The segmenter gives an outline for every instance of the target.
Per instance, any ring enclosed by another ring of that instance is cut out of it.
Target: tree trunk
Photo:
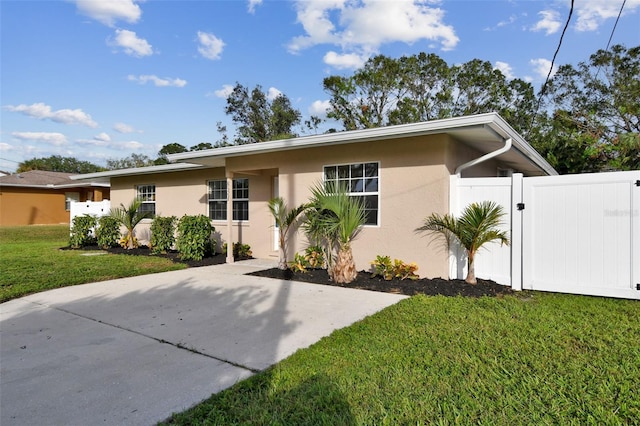
[[[469,253],[468,260],[468,271],[467,276],[465,280],[465,282],[472,285],[476,285],[477,283],[474,266],[474,256],[470,254]]]
[[[343,284],[350,283],[357,277],[357,273],[350,246],[346,245],[347,246],[340,247],[336,261],[332,272],[331,277],[336,283]]]
[[[286,252],[285,241],[286,243],[285,238],[281,233],[279,240],[280,246],[280,256],[278,266],[278,268],[282,270],[286,270],[288,268],[287,261]]]

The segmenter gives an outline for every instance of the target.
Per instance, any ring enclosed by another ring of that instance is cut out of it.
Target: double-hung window
[[[324,181],[342,188],[346,188],[350,196],[360,198],[364,205],[366,217],[365,225],[378,225],[379,221],[379,163],[375,162],[362,163],[326,166],[324,168]]]
[[[137,193],[137,199],[141,202],[139,210],[142,212],[149,212],[151,218],[155,217],[156,211],[156,189],[155,185],[139,185],[136,187]]]
[[[227,180],[213,180],[208,182],[208,192],[209,218],[213,220],[227,220]],[[249,221],[249,179],[243,178],[238,179],[233,179],[232,196],[233,194],[233,204],[232,208],[233,214],[232,219],[236,221]]]

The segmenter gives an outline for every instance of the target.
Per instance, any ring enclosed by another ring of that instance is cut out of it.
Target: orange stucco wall
[[[86,201],[88,196],[93,197],[94,202],[109,198],[109,188],[81,188],[47,189],[0,186],[0,226],[9,226],[43,224],[52,224],[69,223],[70,218],[69,211],[65,210],[65,193],[70,192],[79,192],[81,201]]]
[[[233,224],[232,239],[251,245],[255,257],[277,259],[273,221],[268,209],[268,200],[274,195],[274,177],[278,177],[278,192],[291,207],[308,201],[312,185],[322,180],[324,166],[368,162],[379,162],[379,225],[365,227],[352,245],[357,268],[368,270],[376,255],[386,255],[419,265],[419,275],[431,277],[448,277],[447,254],[436,244],[429,244],[429,238],[416,234],[415,229],[420,226],[423,219],[433,212],[447,213],[449,208],[449,186],[450,176],[457,166],[480,156],[480,154],[457,143],[446,135],[429,136],[350,144],[341,146],[319,147],[247,156],[227,158],[226,168],[213,168],[201,170],[112,178],[111,183],[112,205],[127,204],[135,197],[135,185],[156,184],[156,211],[161,216],[191,214],[208,214],[207,181],[213,179],[224,179],[226,173],[233,173],[233,177],[245,177],[249,179],[250,204],[249,221]],[[497,163],[491,162],[464,172],[467,177],[495,176]],[[296,252],[304,250],[308,244],[303,233],[299,232],[290,239],[289,258]],[[226,241],[228,237],[227,222],[213,222],[219,240]],[[138,228],[138,238],[145,240],[149,238],[149,222]]]

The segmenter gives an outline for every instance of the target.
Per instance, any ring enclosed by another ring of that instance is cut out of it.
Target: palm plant
[[[283,198],[281,197],[277,197],[270,200],[268,204],[270,211],[273,216],[279,231],[279,244],[280,252],[278,268],[282,270],[287,270],[287,254],[286,249],[287,239],[287,235],[290,229],[295,226],[299,216],[304,212],[308,205],[300,205],[289,210]]]
[[[454,242],[458,242],[465,250],[467,257],[468,272],[465,281],[470,284],[476,284],[477,280],[475,275],[474,262],[477,252],[484,244],[494,241],[498,241],[502,244],[510,245],[507,232],[499,230],[502,218],[505,214],[502,207],[491,201],[486,201],[481,203],[473,203],[466,207],[458,219],[449,214],[441,215],[434,213],[426,218],[423,226],[416,229],[420,232],[431,232],[444,238],[448,250]]]
[[[151,212],[147,211],[140,211],[141,201],[136,198],[131,202],[127,208],[121,202],[120,207],[111,210],[110,216],[116,219],[120,224],[126,228],[126,233],[124,238],[125,244],[127,249],[134,249],[137,245],[134,236],[134,230],[138,223],[144,219],[151,217]]]
[[[309,219],[306,226],[307,232],[319,240],[324,241],[328,246],[327,254],[328,270],[330,277],[338,283],[349,283],[356,278],[357,272],[351,248],[351,243],[359,233],[366,220],[364,207],[358,199],[349,196],[345,188],[330,184],[317,184],[312,190],[311,209],[308,215]],[[337,252],[334,263],[332,257],[333,251],[337,246]]]

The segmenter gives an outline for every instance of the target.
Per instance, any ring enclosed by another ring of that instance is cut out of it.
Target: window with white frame
[[[137,194],[137,198],[141,203],[139,208],[140,212],[149,212],[151,218],[155,217],[156,209],[156,189],[155,185],[138,185],[136,188]]]
[[[208,182],[208,192],[209,218],[213,220],[227,220],[227,181],[226,180],[213,180]],[[236,221],[249,221],[249,179],[243,178],[239,179],[233,179],[233,185],[232,189],[233,203],[232,209],[233,213],[232,219]]]
[[[362,201],[365,208],[366,219],[365,225],[378,225],[379,221],[379,163],[375,162],[361,163],[339,165],[324,166],[324,181],[347,189],[350,196],[359,197]]]
[[[72,202],[79,202],[80,200],[80,193],[78,192],[66,192],[65,195],[65,209],[66,211],[70,211],[70,207]]]

